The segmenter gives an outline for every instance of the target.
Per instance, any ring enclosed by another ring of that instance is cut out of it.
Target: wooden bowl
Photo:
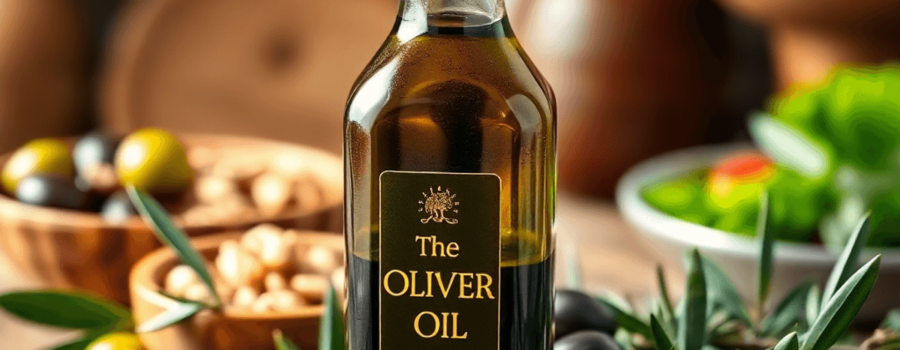
[[[142,257],[161,245],[146,225],[137,216],[122,224],[110,224],[94,213],[38,207],[22,203],[0,194],[0,248],[21,271],[46,283],[49,287],[85,289],[124,303],[128,303],[127,279],[131,267]],[[304,229],[339,232],[341,227],[342,179],[342,164],[339,158],[323,151],[303,146],[251,138],[216,135],[187,134],[180,137],[188,149],[201,146],[225,151],[232,150],[251,153],[256,157],[280,154],[301,158],[312,164],[312,168],[323,189],[323,200],[320,207],[294,211],[270,218],[246,218],[201,225],[180,225],[188,236],[198,236],[210,233],[246,229],[262,222],[270,222],[285,228]],[[0,157],[0,167],[9,158],[8,154]],[[175,217],[176,224],[181,221]]]
[[[701,143],[719,102],[720,88],[725,77],[725,63],[718,58],[723,56],[725,29],[720,15],[704,0],[679,0],[659,2],[592,0],[569,0],[560,7],[560,0],[519,0],[512,8],[512,25],[536,65],[556,92],[558,112],[558,168],[560,189],[600,197],[612,197],[616,182],[627,169],[642,160],[663,152]],[[549,13],[565,21],[566,25],[547,20]]]
[[[180,323],[162,330],[139,335],[148,350],[202,350],[275,349],[272,343],[272,331],[279,329],[303,349],[317,349],[319,321],[324,309],[322,305],[304,307],[289,313],[280,312],[258,313],[229,309],[220,312],[206,311]],[[139,324],[162,312],[165,298],[156,292],[162,289],[165,276],[174,267],[180,263],[172,250],[163,247],[140,260],[131,272],[130,285],[135,322]],[[227,240],[240,238],[241,233],[233,232],[192,239],[192,246],[210,261],[214,260],[220,245]],[[343,252],[343,240],[341,236],[307,231],[299,233],[298,244],[320,245],[333,248],[337,252]]]
[[[795,84],[816,84],[837,66],[851,64],[863,64],[872,65],[893,62],[900,58],[900,46],[896,45],[900,38],[900,2],[891,0],[847,1],[839,0],[717,0],[725,7],[739,15],[760,23],[765,26],[771,38],[772,51],[778,90],[785,89]]]

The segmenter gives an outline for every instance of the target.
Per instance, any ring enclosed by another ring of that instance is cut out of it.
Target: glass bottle
[[[349,350],[390,349],[550,349],[552,341],[553,262],[556,197],[556,107],[552,90],[525,54],[510,27],[502,0],[402,0],[397,21],[388,39],[358,79],[350,94],[345,117],[345,231],[348,269],[347,340]]]

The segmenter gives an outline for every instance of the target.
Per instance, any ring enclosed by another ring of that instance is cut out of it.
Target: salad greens
[[[688,175],[646,187],[642,194],[646,201],[661,211],[683,220],[729,232],[747,236],[756,236],[756,223],[759,210],[759,199],[762,193],[768,193],[771,210],[771,224],[779,240],[804,242],[812,239],[823,214],[834,207],[834,196],[830,190],[823,182],[805,178],[791,170],[780,168],[776,165],[774,173],[759,185],[744,193],[731,192],[729,196],[739,196],[743,197],[733,205],[726,207],[718,206],[711,198],[708,179],[716,169],[698,170]],[[741,161],[737,159],[725,161]]]
[[[767,191],[771,208],[771,226],[779,240],[807,242],[820,241],[835,249],[844,245],[857,222],[871,209],[871,227],[868,246],[900,246],[900,119],[900,65],[885,65],[873,68],[848,67],[837,69],[824,81],[815,85],[792,88],[772,100],[768,113],[761,113],[750,118],[750,132],[759,149],[771,163],[771,173],[767,176],[743,178],[727,171],[747,161],[746,154],[728,158],[710,169],[701,169],[680,177],[649,186],[643,190],[643,197],[655,207],[666,213],[687,221],[738,234],[754,236],[759,194]],[[722,208],[717,196],[745,197],[735,206]],[[723,195],[720,183],[723,176],[733,182]]]

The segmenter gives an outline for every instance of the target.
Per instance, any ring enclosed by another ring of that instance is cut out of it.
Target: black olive
[[[107,221],[113,223],[121,223],[137,213],[126,192],[120,190],[109,197],[104,203],[101,210],[101,216]]]
[[[88,187],[98,192],[108,194],[116,189],[118,182],[115,173],[115,167],[112,165],[120,140],[110,135],[99,132],[93,132],[88,134],[79,140],[74,147],[72,155],[77,176],[77,184],[81,187],[86,188]]]
[[[73,149],[73,158],[76,169],[80,174],[83,171],[90,165],[98,163],[112,164],[120,141],[119,139],[101,132],[92,132],[81,138],[76,144]]]
[[[595,299],[581,292],[566,290],[557,291],[554,304],[555,312],[554,320],[556,335],[557,339],[576,332],[584,330],[593,330],[613,335],[616,329],[616,324],[613,317],[603,304]]]
[[[21,180],[17,187],[16,194],[16,198],[21,202],[33,205],[48,207],[53,207],[78,210],[93,210],[96,203],[94,195],[89,192],[79,189],[71,178],[49,175],[31,175]]]
[[[556,350],[621,350],[621,349],[611,336],[595,331],[580,331],[564,337],[555,342],[553,349]]]

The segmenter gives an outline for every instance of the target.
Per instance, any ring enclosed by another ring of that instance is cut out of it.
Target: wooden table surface
[[[593,293],[607,290],[640,298],[649,295],[656,290],[655,277],[656,258],[642,244],[639,238],[620,216],[612,202],[587,199],[563,194],[559,204],[557,251],[557,280],[562,289],[566,283],[566,262],[574,252],[579,260],[583,274],[582,280],[585,288]],[[0,312],[0,350],[19,350],[44,349],[78,336],[74,333],[24,323]],[[4,255],[0,252],[0,292],[19,289],[39,288],[40,284],[17,273]],[[682,290],[683,278],[677,268],[667,266],[672,291]]]

